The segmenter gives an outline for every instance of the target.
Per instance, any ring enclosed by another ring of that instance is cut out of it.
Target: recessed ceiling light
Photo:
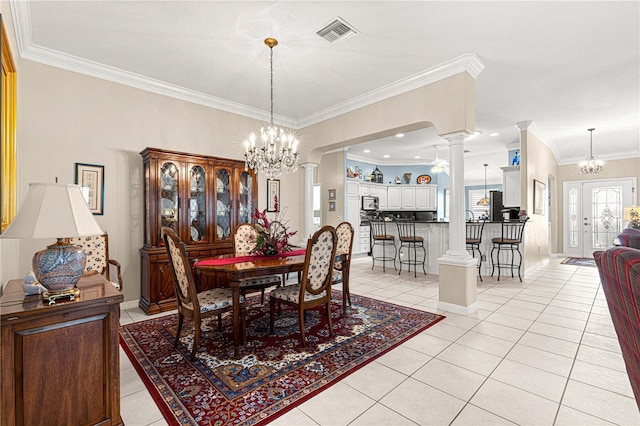
[[[498,132],[494,132],[494,133],[489,134],[489,136],[494,137],[499,135],[499,134]]]
[[[371,151],[368,149],[366,149],[362,152],[366,153],[370,153]]]
[[[395,135],[397,138],[401,138],[405,136],[404,133],[398,133]]]
[[[386,154],[382,157],[387,158],[391,157],[389,156],[391,155]]]
[[[422,157],[419,156],[415,156],[414,159],[419,159]]]

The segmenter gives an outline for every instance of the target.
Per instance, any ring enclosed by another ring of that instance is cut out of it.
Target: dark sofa
[[[602,252],[595,252],[594,257],[600,276],[609,309],[621,348],[627,371],[639,410],[640,408],[640,250],[627,247],[615,247]]]

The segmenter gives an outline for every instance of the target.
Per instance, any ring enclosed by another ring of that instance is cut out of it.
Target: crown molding
[[[298,120],[298,126],[302,128],[333,118],[384,100],[436,82],[460,73],[466,72],[475,79],[485,67],[477,55],[469,53],[461,56],[389,84],[342,102],[313,114],[309,115]]]
[[[33,43],[29,2],[12,0],[10,2],[19,53],[21,58],[136,88],[158,94],[240,115],[262,121],[270,121],[269,112],[212,96],[207,94],[142,76],[97,62],[84,59],[43,47]],[[438,81],[465,71],[475,79],[485,67],[476,54],[465,54],[451,60],[330,107],[297,120],[280,115],[274,115],[274,123],[296,129],[300,129],[349,112]]]
[[[550,149],[553,155],[557,162],[560,157],[557,149],[554,145],[549,137],[545,135],[541,128],[533,121],[525,121],[514,124],[521,132],[525,131],[531,134],[537,138],[546,146]],[[518,143],[521,148],[521,138],[520,138]]]

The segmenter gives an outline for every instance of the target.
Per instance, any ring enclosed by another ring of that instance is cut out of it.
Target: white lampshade
[[[44,295],[52,303],[59,297],[69,297],[73,300],[79,292],[75,286],[84,272],[87,257],[81,248],[69,244],[67,238],[103,234],[102,230],[94,218],[83,197],[79,186],[67,184],[54,184],[32,183],[16,216],[2,236],[4,238],[33,239],[57,238],[57,243],[50,245],[46,249],[35,253],[32,260],[33,271],[37,279],[47,290]]]
[[[28,239],[64,238],[103,234],[103,232],[89,209],[78,185],[66,184],[31,183],[25,198],[16,216],[1,237],[5,238]]]

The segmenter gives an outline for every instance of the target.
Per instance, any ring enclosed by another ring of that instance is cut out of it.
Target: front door
[[[604,250],[612,246],[615,239],[624,226],[624,207],[634,204],[633,199],[633,192],[635,185],[635,178],[625,179],[575,182],[565,182],[564,187],[564,253],[569,256],[590,258],[594,257],[592,252]]]

